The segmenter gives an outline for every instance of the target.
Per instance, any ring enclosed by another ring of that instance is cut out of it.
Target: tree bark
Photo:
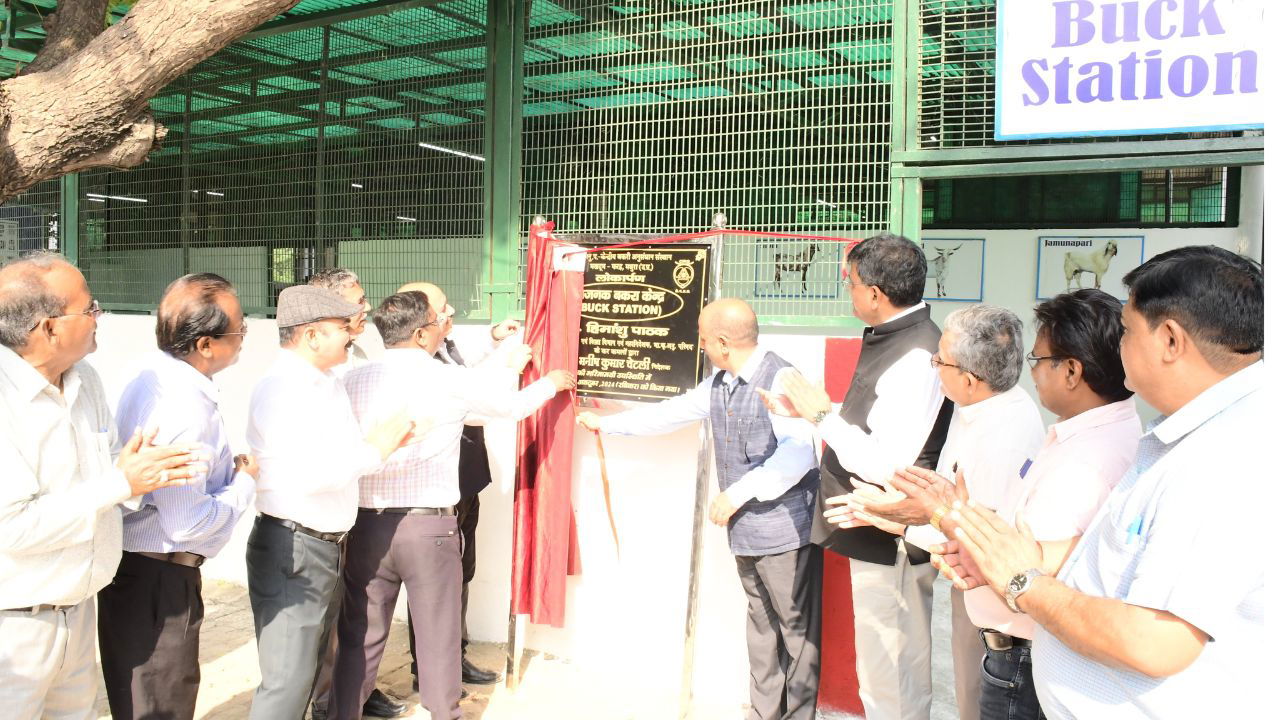
[[[118,23],[94,35],[59,27],[73,15],[85,22],[97,0],[69,0],[61,12],[77,9],[63,18],[50,20],[51,40],[60,40],[48,55],[53,66],[0,82],[0,203],[41,181],[70,172],[97,167],[133,167],[143,162],[164,137],[165,131],[148,113],[148,101],[182,74],[259,25],[295,5],[300,0],[140,0]],[[43,61],[46,53],[43,49],[32,66]]]
[[[109,0],[62,0],[55,11],[44,20],[46,39],[35,59],[18,74],[26,75],[49,70],[82,49],[106,28],[106,13]]]

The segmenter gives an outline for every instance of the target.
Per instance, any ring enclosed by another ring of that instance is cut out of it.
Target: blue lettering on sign
[[[1213,95],[1258,93],[1258,58],[1256,50],[1244,49],[1204,57],[1192,54],[1166,60],[1159,48],[1132,52],[1117,62],[1082,61],[1074,56],[1057,58],[1031,58],[1022,63],[1021,73],[1026,91],[1021,96],[1023,106],[1060,105],[1159,99],[1169,94],[1183,98],[1196,97],[1211,89]],[[1095,43],[1108,45],[1227,34],[1213,0],[1126,0],[1118,2],[1095,2],[1091,0],[1062,0],[1053,3],[1054,27],[1052,48],[1077,48]]]

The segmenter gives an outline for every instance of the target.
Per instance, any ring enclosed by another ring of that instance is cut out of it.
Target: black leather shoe
[[[473,664],[464,657],[462,660],[462,682],[465,684],[479,684],[484,685],[497,683],[500,677],[497,673],[481,669]]]
[[[375,688],[364,704],[362,709],[363,715],[381,718],[395,718],[404,713],[407,707],[404,703],[396,702],[380,690]]]

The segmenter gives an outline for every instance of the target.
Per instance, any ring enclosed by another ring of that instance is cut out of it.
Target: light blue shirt
[[[1166,611],[1197,627],[1211,638],[1197,659],[1184,671],[1163,679],[1105,665],[1077,654],[1041,627],[1036,630],[1033,647],[1035,689],[1048,718],[1239,718],[1260,716],[1269,705],[1269,648],[1265,645],[1263,621],[1265,550],[1268,531],[1265,506],[1250,514],[1247,503],[1264,498],[1275,476],[1265,458],[1271,440],[1263,394],[1264,364],[1260,361],[1218,382],[1169,417],[1157,419],[1140,441],[1134,465],[1114,489],[1058,575],[1065,584],[1088,595],[1119,599],[1128,604]]]
[[[159,489],[144,496],[140,508],[124,515],[124,551],[161,552],[185,551],[213,558],[230,539],[235,523],[253,500],[255,483],[250,475],[234,472],[233,456],[219,409],[217,389],[209,379],[188,364],[160,352],[147,357],[139,374],[129,383],[121,397],[116,418],[119,438],[126,443],[136,429],[159,428],[155,444],[198,443],[209,456],[209,471],[202,483]]]

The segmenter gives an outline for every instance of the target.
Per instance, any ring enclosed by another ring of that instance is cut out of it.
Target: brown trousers
[[[379,514],[361,510],[348,538],[344,582],[345,590],[338,626],[338,644],[330,716],[336,720],[359,720],[363,703],[373,691],[401,584],[406,587],[410,610],[418,627],[415,639],[417,657],[424,662],[419,669],[420,702],[436,720],[461,719],[461,631],[459,623],[462,581],[461,548],[457,520],[454,516]]]

